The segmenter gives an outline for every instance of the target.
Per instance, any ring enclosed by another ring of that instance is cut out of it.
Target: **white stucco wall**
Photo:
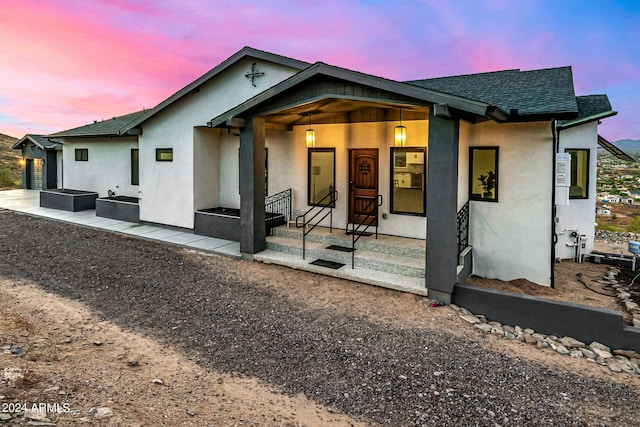
[[[570,199],[568,205],[558,205],[556,210],[558,221],[555,231],[558,235],[558,242],[556,246],[556,257],[562,259],[574,258],[575,248],[566,244],[572,244],[575,240],[570,236],[571,230],[575,230],[580,234],[586,235],[585,248],[580,249],[582,253],[590,253],[593,249],[594,243],[596,196],[597,162],[597,122],[592,122],[587,124],[563,130],[559,134],[559,152],[564,153],[566,149],[589,149],[589,172],[588,199]]]
[[[101,197],[107,196],[108,190],[112,190],[118,195],[123,195],[137,197],[139,187],[131,185],[131,148],[139,148],[135,137],[121,138],[87,139],[80,142],[69,140],[63,140],[63,173],[64,187],[70,189],[88,190],[98,192]],[[75,161],[75,148],[88,148],[88,161]]]
[[[227,205],[229,195],[220,188],[218,195],[205,189],[203,185],[194,183],[201,180],[206,181],[213,180],[215,172],[206,165],[207,160],[216,163],[215,149],[206,144],[216,138],[194,132],[194,127],[205,126],[208,121],[296,73],[295,69],[246,57],[200,87],[198,92],[190,93],[143,124],[143,133],[140,137],[140,185],[141,191],[140,220],[189,228],[193,228],[194,210],[219,200],[222,205]],[[155,148],[173,148],[173,162],[155,162]],[[253,62],[257,62],[257,68],[265,74],[255,80],[256,87],[244,76]],[[221,150],[218,157],[226,159],[220,166],[220,170],[230,167],[233,156],[226,157]],[[231,148],[222,143],[220,150]],[[233,174],[237,175],[237,166]]]
[[[194,187],[194,206],[196,210],[217,207],[219,206],[220,194],[220,135],[221,129],[197,128],[194,131],[194,167],[193,171]]]
[[[63,154],[62,150],[57,150],[56,153],[56,188],[62,188],[63,184]]]
[[[335,185],[339,195],[333,219],[335,228],[345,227],[348,213],[348,166],[350,148],[377,148],[379,160],[379,192],[383,197],[383,204],[380,208],[379,233],[424,239],[426,235],[426,217],[395,214],[390,214],[390,151],[393,141],[393,130],[396,123],[357,123],[355,124],[313,125],[316,135],[316,148],[335,148],[336,157],[335,166]],[[308,152],[304,142],[304,132],[308,126],[296,126],[293,131],[287,132],[268,131],[266,145],[269,149],[269,193],[272,194],[292,187],[294,212],[302,213],[309,209],[307,191],[307,172]],[[420,121],[402,122],[407,128],[407,146],[426,147],[428,139],[428,120]],[[329,225],[328,218],[322,225]],[[382,218],[383,213],[387,214],[387,219]]]
[[[500,124],[493,122],[486,122],[474,125],[463,122],[461,126],[461,153],[471,146],[499,146],[498,203],[478,201],[470,201],[470,243],[473,247],[473,273],[479,276],[504,280],[523,278],[542,285],[550,285],[551,265],[551,195],[553,159],[551,130],[548,122],[531,123]],[[460,186],[468,188],[468,154],[464,154],[464,159],[460,165]]]

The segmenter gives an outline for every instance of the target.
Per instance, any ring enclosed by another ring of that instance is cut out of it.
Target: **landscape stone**
[[[480,323],[480,320],[475,316],[471,314],[464,313],[461,311],[459,315],[462,319],[472,324],[475,324]]]
[[[570,352],[570,356],[574,358],[582,358],[583,356],[582,352],[579,350],[574,350]]]
[[[12,419],[11,415],[10,415],[6,413],[1,413],[0,411],[0,421],[8,421]]]
[[[578,348],[585,347],[585,343],[582,342],[571,337],[566,336],[564,337],[559,339],[558,342],[562,344],[563,346],[568,347]]]
[[[94,415],[94,418],[98,419],[102,419],[107,418],[113,416],[113,412],[110,408],[106,407],[98,407],[100,408],[96,408],[96,411]]]
[[[597,348],[592,348],[593,352],[595,352],[597,356],[603,359],[605,359],[612,358],[613,356],[610,352]]]
[[[474,327],[485,332],[490,333],[493,328],[493,326],[486,323],[477,323],[479,324],[475,324]]]
[[[491,325],[493,326],[491,330],[491,332],[492,334],[501,335],[501,336],[505,334],[505,332],[502,326]]]
[[[614,372],[619,373],[623,371],[622,367],[619,362],[608,363],[608,368]]]
[[[570,352],[566,347],[562,345],[558,345],[556,349],[556,351],[560,354],[565,355],[570,354]]]
[[[528,344],[536,344],[537,342],[537,341],[533,336],[528,334],[524,334],[524,342]]]
[[[593,341],[589,346],[589,348],[593,349],[597,349],[605,351],[610,353],[611,351],[611,349],[605,345],[595,341]]]
[[[634,358],[636,359],[640,359],[640,353],[638,353],[632,350],[626,350],[621,349],[617,350],[614,350],[612,354],[617,355],[623,356],[630,359]]]
[[[524,328],[524,333],[531,335],[532,335],[536,332],[534,330],[530,328],[526,328],[525,330]]]
[[[584,349],[580,349],[580,350],[584,356],[585,357],[591,359],[595,359],[597,356],[594,352],[588,349],[582,348]]]

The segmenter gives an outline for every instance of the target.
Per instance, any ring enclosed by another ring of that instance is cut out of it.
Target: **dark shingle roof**
[[[538,115],[575,114],[579,111],[573,86],[573,80],[571,67],[560,67],[539,70],[523,71],[516,69],[501,71],[410,81],[406,83],[488,103],[499,107],[508,112],[516,109],[518,116]]]
[[[599,95],[579,96],[576,98],[578,107],[578,117],[575,119],[581,119],[592,116],[607,112],[612,111],[612,107],[607,96],[603,94],[597,94]]]
[[[61,150],[62,148],[60,141],[55,139],[51,140],[43,135],[35,134],[27,134],[13,145],[14,150],[15,149],[19,148],[28,141],[30,141],[34,143],[38,146],[44,149],[55,150]]]
[[[139,117],[148,112],[148,110],[143,110],[137,112],[100,121],[95,121],[94,123],[48,135],[46,137],[87,137],[110,136],[118,136],[120,130]]]

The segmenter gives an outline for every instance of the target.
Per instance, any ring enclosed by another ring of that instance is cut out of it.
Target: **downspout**
[[[551,216],[551,236],[552,240],[550,266],[550,280],[551,288],[555,288],[555,271],[556,245],[558,241],[558,237],[556,230],[557,207],[555,202],[556,192],[556,156],[559,151],[559,132],[557,128],[557,120],[553,119],[551,122],[552,138],[552,185]]]

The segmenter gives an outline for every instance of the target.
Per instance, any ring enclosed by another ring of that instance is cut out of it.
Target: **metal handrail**
[[[351,249],[352,261],[352,269],[354,269],[355,259],[355,244],[366,232],[371,225],[373,221],[370,221],[365,227],[362,231],[359,230],[361,226],[366,224],[364,222],[360,223],[355,227],[356,223],[354,221],[352,224],[352,245]],[[377,240],[378,236],[378,227],[377,223],[378,215],[378,207],[382,205],[383,201],[383,196],[379,194],[370,200],[365,206],[363,210],[364,212],[368,212],[369,208],[373,205],[374,219],[376,223],[375,228],[376,229],[375,234]]]
[[[469,243],[469,201],[467,201],[457,214],[457,224],[458,234],[457,238],[458,256],[462,253]]]
[[[310,233],[316,226],[328,216],[330,216],[330,232],[332,232],[333,227],[332,214],[335,203],[338,199],[338,191],[332,190],[316,205],[307,210],[305,213],[296,217],[296,228],[303,228],[303,260],[305,259],[306,251],[306,235]],[[307,226],[319,216],[322,212],[326,212],[315,224],[311,224],[307,230]],[[320,208],[312,217],[307,220],[306,217],[312,210]],[[298,220],[302,218],[303,222],[301,226]],[[324,211],[329,208],[328,212]],[[325,201],[329,198],[328,202]]]
[[[278,193],[265,197],[265,215],[269,213],[274,214],[279,214],[283,216],[285,225],[291,217],[292,207],[292,189],[288,189]],[[273,228],[279,224],[277,218],[266,218],[267,235],[271,235]]]

